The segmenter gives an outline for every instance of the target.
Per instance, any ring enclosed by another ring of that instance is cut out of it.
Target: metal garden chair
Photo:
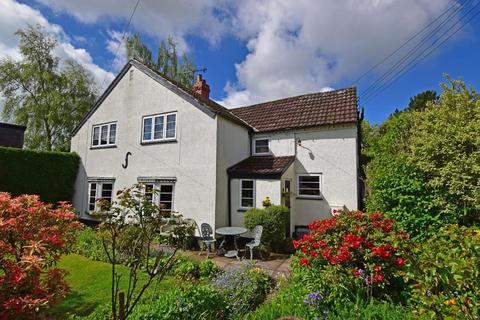
[[[200,227],[202,248],[200,252],[199,253],[200,256],[204,248],[207,252],[207,258],[209,258],[209,254],[211,250],[213,245],[215,244],[216,240],[213,235],[214,235],[212,227],[207,223],[202,223]]]
[[[246,246],[250,251],[250,260],[254,259],[253,258],[253,251],[254,249],[259,247],[261,243],[261,238],[263,231],[263,226],[259,225],[257,225],[252,229],[253,240],[247,243],[246,242]]]

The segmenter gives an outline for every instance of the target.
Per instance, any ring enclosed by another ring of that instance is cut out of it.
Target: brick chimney
[[[194,84],[192,89],[195,92],[203,98],[207,100],[209,99],[210,88],[209,86],[203,78],[202,80],[202,75],[200,74],[198,74],[196,83]]]

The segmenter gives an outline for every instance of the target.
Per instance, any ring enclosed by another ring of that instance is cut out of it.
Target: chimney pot
[[[198,74],[196,83],[193,86],[192,90],[198,94],[198,95],[207,100],[209,99],[210,87],[202,77],[202,74]]]

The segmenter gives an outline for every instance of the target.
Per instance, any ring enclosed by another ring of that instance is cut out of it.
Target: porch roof
[[[279,179],[283,174],[295,160],[295,156],[281,156],[277,157],[273,156],[252,156],[226,169],[230,178],[262,178]]]

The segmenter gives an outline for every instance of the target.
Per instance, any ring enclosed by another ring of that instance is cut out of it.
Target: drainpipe
[[[231,203],[231,178],[232,177],[228,176],[228,184],[227,189],[228,199],[227,204],[228,202],[228,226],[232,226],[232,220]]]

